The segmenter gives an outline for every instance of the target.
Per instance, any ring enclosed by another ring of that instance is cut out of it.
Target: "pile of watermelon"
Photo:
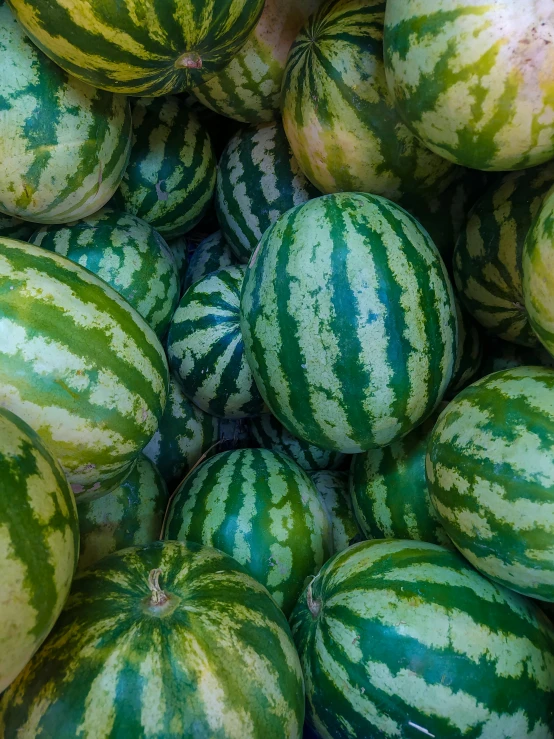
[[[8,739],[299,739],[554,739],[554,1],[547,0],[0,0],[0,737]]]

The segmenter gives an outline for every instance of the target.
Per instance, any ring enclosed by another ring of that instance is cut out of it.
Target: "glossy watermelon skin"
[[[221,231],[217,231],[212,234],[201,241],[192,255],[184,279],[183,286],[185,291],[193,284],[201,279],[223,267],[228,267],[234,265],[237,261],[233,253],[227,244]]]
[[[483,356],[483,347],[481,338],[477,327],[468,314],[462,307],[460,303],[456,298],[456,307],[458,322],[458,349],[452,379],[446,395],[447,398],[452,398],[478,376]]]
[[[273,415],[294,435],[323,448],[350,453],[387,445],[406,434],[427,416],[440,401],[451,379],[456,350],[457,328],[453,294],[445,268],[434,245],[416,221],[397,205],[377,196],[359,193],[342,193],[317,198],[283,215],[265,234],[247,269],[241,300],[241,324],[247,358],[260,391]]]
[[[0,405],[16,413],[38,433],[60,462],[78,498],[100,496],[121,484],[133,466],[137,455],[154,434],[164,409],[167,395],[168,369],[164,351],[155,334],[133,308],[106,283],[82,267],[59,255],[36,246],[9,239],[0,239],[0,377]]]
[[[0,578],[2,597],[0,604],[0,692],[12,682],[47,636],[54,624],[68,595],[79,552],[79,534],[75,501],[61,468],[40,438],[26,423],[6,409],[0,407],[0,548],[4,556]]]
[[[61,0],[45,4],[30,0],[8,0],[10,6],[35,44],[60,66],[74,76],[98,88],[132,95],[156,96],[181,92],[207,79],[229,62],[245,42],[258,20],[264,5],[263,0],[172,0],[161,4],[148,0],[137,5],[133,0],[105,4],[99,0],[73,0],[70,5]]]
[[[91,737],[204,737],[219,736],[231,739],[299,739],[305,710],[302,674],[286,620],[264,588],[249,577],[235,560],[213,549],[175,542],[159,542],[147,546],[128,548],[103,559],[96,567],[76,577],[69,601],[52,635],[0,704],[0,734],[28,739],[38,735],[53,737],[85,735]],[[148,584],[158,574],[158,592]],[[155,593],[162,602],[154,603]]]
[[[359,543],[331,559],[303,594],[291,618],[291,626],[306,680],[307,718],[318,737],[344,739],[366,737],[419,739],[422,735],[446,739],[472,739],[503,736],[512,739],[551,739],[554,730],[553,689],[553,633],[551,624],[531,602],[481,577],[456,553],[432,544],[412,541],[386,540]]]
[[[554,386],[554,370],[542,367],[521,367],[492,374],[462,391],[442,413],[429,441],[426,466],[431,501],[445,530],[456,546],[472,565],[490,578],[525,595],[542,600],[554,602],[554,561],[552,554],[554,535],[554,475],[551,450],[554,439],[554,429],[551,399]]]
[[[353,512],[351,498],[348,485],[348,473],[339,471],[323,470],[311,473],[311,478],[324,504],[330,519],[332,531],[333,545],[333,555],[346,549],[351,545],[364,539]]]
[[[286,615],[290,613],[304,587],[307,578],[316,574],[332,552],[331,527],[325,507],[309,477],[289,457],[266,450],[246,449],[220,453],[197,468],[181,485],[171,503],[163,538],[184,541],[193,541],[217,548],[232,556],[245,567],[249,574],[265,586]]]

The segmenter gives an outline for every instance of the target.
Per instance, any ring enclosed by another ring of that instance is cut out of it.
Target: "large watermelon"
[[[431,150],[451,161],[471,168],[493,171],[524,169],[545,162],[554,157],[554,102],[550,93],[551,45],[554,41],[554,8],[550,2],[521,3],[516,0],[438,0],[388,0],[385,18],[385,62],[388,84],[398,110],[409,127]]]
[[[299,33],[290,51],[283,83],[282,109],[284,126],[293,151],[305,175],[321,192],[354,191],[370,192],[396,200],[413,191],[421,197],[426,190],[434,193],[447,186],[453,173],[452,165],[423,146],[405,126],[395,110],[387,88],[383,63],[382,35],[385,4],[384,0],[326,0]]]
[[[248,267],[241,300],[241,324],[247,357],[259,389],[272,412],[290,432],[320,447],[351,453],[388,444],[409,432],[435,408],[450,382],[456,350],[457,330],[453,293],[446,272],[435,246],[416,221],[398,206],[382,198],[360,193],[322,196],[288,212],[268,229]]]
[[[36,48],[27,37],[4,2],[0,0],[0,47],[2,51],[2,73],[0,77],[0,163],[0,210],[7,214],[40,223],[60,223],[90,215],[102,207],[117,189],[128,161],[131,139],[131,119],[128,100],[123,96],[99,91],[70,77]]]
[[[110,555],[74,581],[72,593],[53,633],[0,703],[0,736],[24,739],[84,736],[93,739],[133,737],[174,739],[218,737],[232,739],[300,739],[304,714],[304,698],[301,669],[285,618],[264,589],[227,555],[206,547],[176,542],[157,543],[144,547],[133,547]]]
[[[217,231],[200,242],[191,257],[183,283],[183,287],[185,291],[193,284],[209,274],[216,271],[221,268],[231,266],[237,262],[221,231]]]
[[[78,498],[102,494],[118,486],[129,472],[138,453],[148,442],[158,426],[166,401],[168,370],[164,352],[155,334],[133,308],[106,283],[82,267],[55,253],[14,240],[0,238],[0,403],[20,416],[41,436],[61,463]]]
[[[441,415],[429,441],[427,460],[427,474],[431,500],[448,535],[472,565],[497,582],[529,596],[554,602],[554,464],[552,452],[554,445],[554,370],[541,367],[521,367],[492,374],[462,391]]]
[[[325,507],[308,475],[286,456],[266,450],[246,449],[220,453],[201,465],[180,486],[171,504],[165,530],[165,538],[207,544],[228,553],[244,566],[251,575],[264,584],[285,613],[290,613],[309,576],[316,574],[332,552],[331,528]]]
[[[135,95],[155,96],[182,91],[208,79],[231,60],[242,46],[257,22],[265,0],[165,0],[161,3],[151,0],[119,0],[115,3],[102,0],[51,0],[46,4],[41,0],[8,0],[18,19],[36,44],[58,64],[74,76],[100,88]]]
[[[303,594],[291,618],[291,627],[300,656],[306,684],[307,718],[319,738],[342,739],[550,739],[554,734],[554,635],[551,624],[533,603],[480,577],[458,554],[429,543],[392,540],[360,543],[331,559]]]
[[[348,474],[344,472],[322,470],[311,474],[312,480],[326,508],[331,524],[333,544],[333,554],[342,551],[352,544],[364,539],[353,512],[351,498],[348,487]]]
[[[58,616],[68,595],[79,552],[79,534],[75,501],[61,468],[35,432],[22,420],[6,409],[0,408],[0,550],[3,556],[0,577],[0,692],[4,690],[20,672],[50,631]]]

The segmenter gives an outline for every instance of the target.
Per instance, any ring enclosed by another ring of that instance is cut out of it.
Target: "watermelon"
[[[267,587],[274,599],[286,614],[290,613],[305,585],[306,579],[317,572],[331,554],[332,538],[328,515],[314,485],[305,472],[287,456],[267,450],[247,449],[219,453],[193,471],[181,485],[171,503],[164,534],[166,539],[193,541],[215,547],[229,554],[244,566],[250,575]]]
[[[38,50],[27,37],[4,2],[0,0],[0,42],[3,72],[0,78],[1,115],[0,120],[0,212],[38,223],[61,223],[88,216],[101,208],[117,190],[128,161],[131,142],[131,116],[127,98],[95,89],[70,77]]]
[[[326,0],[303,27],[292,46],[287,62],[283,84],[282,107],[283,123],[293,151],[304,174],[321,192],[354,191],[370,192],[396,200],[409,193],[416,193],[420,198],[425,191],[434,194],[447,186],[454,173],[452,165],[422,146],[403,123],[395,110],[387,88],[383,63],[383,24],[385,5],[384,0]]]
[[[159,543],[129,548],[109,556],[75,579],[72,594],[50,638],[6,694],[0,706],[0,736],[27,739],[34,737],[163,737],[167,739],[218,737],[229,739],[299,739],[305,710],[301,669],[286,620],[264,588],[247,575],[231,557],[210,548],[176,542]]]
[[[388,739],[434,737],[442,739],[552,739],[554,723],[554,634],[551,624],[533,603],[481,577],[456,553],[430,543],[390,540],[359,543],[331,559],[303,594],[290,620],[293,636],[299,652],[305,678],[308,722],[319,737],[338,739]]]
[[[552,456],[554,441],[554,412],[552,402],[554,391],[554,370],[541,367],[520,367],[495,373],[478,381],[460,393],[441,415],[429,441],[426,468],[431,500],[448,535],[471,564],[494,581],[539,600],[554,601],[554,467]]]
[[[258,391],[244,354],[244,346],[239,324],[240,314],[240,294],[246,268],[242,266],[230,266],[209,275],[189,288],[183,297],[171,323],[167,341],[167,350],[171,369],[179,377],[185,394],[200,408],[206,412],[222,418],[240,418],[256,415],[264,411],[264,403]]]
[[[0,404],[19,415],[40,435],[60,462],[78,498],[100,496],[121,484],[133,466],[137,455],[154,434],[163,412],[166,400],[168,372],[164,351],[155,334],[134,309],[106,283],[78,264],[45,249],[10,239],[0,240]]]
[[[0,550],[2,554],[0,613],[0,693],[13,681],[51,630],[68,595],[79,551],[79,534],[75,500],[61,468],[40,438],[25,422],[6,409],[0,407]]]
[[[181,294],[186,274],[188,270],[190,244],[188,238],[184,236],[180,236],[170,240],[167,242],[176,265],[179,279],[180,293]]]
[[[478,373],[481,365],[483,352],[479,331],[467,313],[456,298],[456,306],[458,322],[458,349],[452,379],[447,392],[448,397],[453,397],[471,381]]]
[[[4,215],[0,212],[0,237],[9,238],[27,241],[37,228],[36,224],[24,221],[18,218]]]
[[[479,376],[483,377],[498,371],[523,366],[547,366],[554,367],[554,358],[545,350],[541,347],[537,347],[533,349],[497,339],[490,338],[487,342],[482,363],[480,369]]]
[[[236,120],[248,123],[262,123],[276,119],[279,114],[281,86],[288,52],[302,25],[321,3],[321,0],[266,0],[262,14],[255,28],[242,48],[227,66],[206,82],[192,91],[199,101],[216,112]]]
[[[131,546],[148,544],[159,539],[168,500],[168,493],[164,480],[155,465],[141,453],[133,470],[122,485],[107,495],[95,500],[79,504],[78,511],[81,548],[78,566],[80,570],[87,569],[108,554]]]
[[[554,162],[541,167],[522,172],[508,174],[486,192],[474,207],[456,245],[454,257],[454,277],[462,302],[475,319],[490,332],[503,339],[527,346],[535,346],[538,342],[531,328],[524,303],[522,269],[523,248],[527,234],[546,194],[554,182]]]
[[[185,291],[193,284],[209,274],[216,271],[221,268],[231,266],[237,262],[221,231],[217,231],[201,241],[192,255],[190,261],[184,280],[183,285]]]
[[[100,277],[131,304],[160,338],[164,335],[177,306],[179,298],[179,284],[175,260],[163,238],[147,223],[132,215],[108,209],[104,209],[91,217],[63,226],[44,226],[33,234],[29,242],[59,254],[79,264]]]
[[[225,239],[239,260],[246,263],[266,230],[281,214],[319,194],[307,180],[299,169],[297,161],[292,153],[283,128],[279,121],[242,130],[230,140],[219,162],[216,195],[216,207],[218,219]]]
[[[229,140],[237,131],[243,128],[244,124],[232,120],[227,117],[222,116],[200,103],[194,95],[191,93],[184,98],[186,106],[196,115],[201,125],[207,131],[210,137],[216,158],[218,161]],[[217,230],[217,224],[213,230]]]
[[[156,96],[179,92],[201,83],[227,64],[244,44],[262,12],[264,0],[174,0],[160,4],[152,0],[120,0],[116,3],[106,3],[100,0],[50,0],[47,4],[33,0],[7,0],[10,6],[34,43],[61,67],[76,77],[98,88],[134,95]]]
[[[333,539],[333,554],[342,551],[352,544],[364,539],[353,513],[351,498],[348,487],[348,474],[344,472],[322,470],[311,474],[312,480],[324,504],[330,519]]]
[[[250,419],[221,419],[219,427],[219,441],[217,447],[217,452],[255,447],[256,445],[251,435],[249,425]]]
[[[441,399],[451,379],[457,344],[457,325],[453,294],[443,262],[426,232],[400,207],[380,197],[361,193],[342,193],[320,197],[289,211],[267,230],[247,270],[241,300],[241,325],[247,357],[259,389],[271,411],[290,432],[320,447],[350,454],[389,444],[406,434],[432,412]]]
[[[117,194],[113,202],[114,206],[133,214],[146,221],[166,238],[170,239],[188,233],[203,217],[209,208],[216,182],[216,161],[209,136],[196,117],[180,98],[170,96],[157,99],[138,98],[133,107],[133,143],[129,163]]]

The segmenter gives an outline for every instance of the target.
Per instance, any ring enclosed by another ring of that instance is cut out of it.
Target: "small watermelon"
[[[351,498],[348,486],[348,474],[344,472],[322,470],[311,474],[311,478],[324,504],[330,519],[333,539],[333,553],[343,551],[353,544],[364,539],[353,512]]]
[[[193,284],[208,275],[222,268],[234,265],[237,261],[226,241],[221,231],[217,231],[200,242],[191,257],[190,262],[185,277],[183,285],[185,291]]]

